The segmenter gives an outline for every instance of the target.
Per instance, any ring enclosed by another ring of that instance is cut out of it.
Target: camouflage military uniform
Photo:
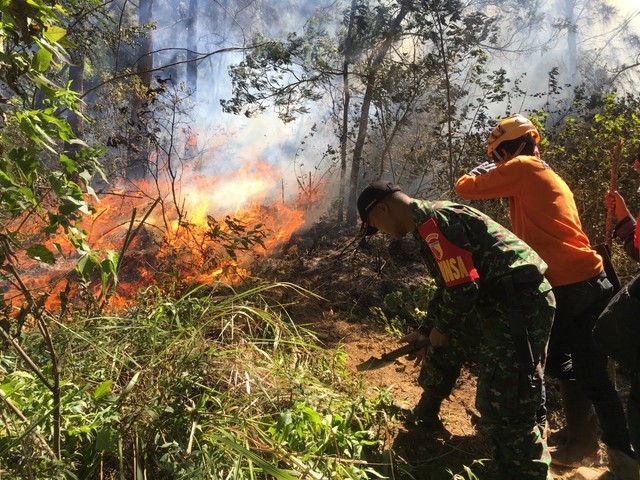
[[[534,251],[513,234],[482,213],[470,207],[449,202],[430,202],[413,200],[411,206],[417,230],[414,235],[429,270],[439,288],[429,306],[425,323],[450,336],[453,347],[429,351],[432,370],[427,367],[420,377],[423,382],[435,384],[451,380],[447,366],[455,367],[468,352],[469,346],[477,345],[477,352],[472,354],[479,367],[476,406],[491,437],[494,457],[501,478],[545,480],[549,475],[550,455],[536,422],[536,413],[542,402],[543,367],[555,306],[550,284],[543,277],[546,265]],[[526,325],[532,362],[523,361],[522,331]]]

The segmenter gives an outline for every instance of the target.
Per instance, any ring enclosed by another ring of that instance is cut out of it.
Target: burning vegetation
[[[133,299],[138,289],[152,285],[164,286],[178,284],[188,288],[204,284],[237,284],[250,277],[252,266],[257,260],[278,253],[305,224],[305,211],[311,203],[302,206],[268,194],[278,190],[277,172],[265,162],[258,162],[250,168],[246,167],[223,179],[201,175],[173,184],[167,182],[129,181],[116,188],[105,189],[92,203],[93,211],[79,218],[78,227],[86,232],[92,252],[81,252],[61,232],[46,239],[40,239],[45,226],[33,218],[20,224],[20,235],[30,239],[31,245],[43,245],[37,251],[26,249],[18,262],[24,267],[22,277],[5,294],[12,304],[19,307],[25,294],[20,284],[30,291],[47,297],[46,306],[53,311],[81,301],[121,308]],[[83,277],[82,257],[95,254],[90,266],[109,258],[113,260],[113,278],[107,282],[97,271]],[[75,267],[80,256],[80,267]]]

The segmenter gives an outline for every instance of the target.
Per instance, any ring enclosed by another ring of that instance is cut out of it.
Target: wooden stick
[[[619,139],[611,155],[610,183],[609,188],[610,193],[616,191],[617,187],[617,170],[622,146],[624,142],[624,139]],[[605,242],[611,252],[612,242],[612,236],[614,220],[614,208],[612,207],[607,210],[605,233]]]
[[[611,155],[610,183],[609,188],[609,192],[614,192],[617,188],[617,169],[622,146],[624,142],[623,139],[619,139]],[[605,243],[608,249],[610,255],[612,251],[612,237],[614,221],[614,208],[612,207],[607,209],[606,225],[605,230]],[[608,371],[612,384],[617,391],[617,366],[615,361],[610,357],[608,360]]]

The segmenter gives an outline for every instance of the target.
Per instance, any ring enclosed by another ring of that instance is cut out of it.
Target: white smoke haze
[[[520,87],[528,93],[511,105],[512,112],[545,107],[545,99],[533,96],[548,90],[548,72],[558,68],[558,85],[565,87],[566,101],[570,105],[572,87],[583,81],[604,83],[598,88],[611,88],[604,79],[606,74],[639,61],[640,47],[632,48],[640,33],[640,6],[637,1],[589,0],[548,0],[539,2],[532,15],[521,14],[513,3],[512,22],[504,21],[499,40],[508,46],[504,51],[488,50],[490,55],[489,70],[504,68],[512,83],[520,78]],[[313,104],[311,112],[286,125],[270,110],[252,118],[223,113],[219,100],[231,97],[231,82],[226,69],[243,59],[243,53],[214,54],[199,63],[195,106],[188,122],[197,139],[197,150],[202,153],[198,174],[230,179],[247,164],[266,162],[273,167],[273,175],[263,179],[275,198],[291,200],[298,194],[300,176],[313,173],[320,165],[322,153],[329,144],[337,147],[337,141],[326,120],[326,105]],[[301,1],[279,0],[200,2],[193,31],[186,31],[189,3],[185,0],[177,11],[167,3],[157,3],[154,13],[157,28],[153,34],[154,50],[175,49],[157,56],[155,66],[186,58],[186,49],[192,48],[201,53],[250,44],[253,33],[260,32],[266,37],[283,37],[291,32],[301,32],[304,25],[315,11],[333,12],[337,28],[345,4],[330,0]],[[218,189],[215,204],[235,207],[250,200],[252,187],[239,184]],[[181,65],[159,73],[158,77],[170,77],[174,83],[186,82],[186,65]],[[638,75],[637,67],[619,77],[615,87],[635,89],[635,84],[628,75]],[[504,2],[497,6],[488,6],[488,2],[474,2],[475,8],[482,8],[489,17],[506,8]],[[508,113],[506,104],[492,106],[496,117]],[[314,124],[321,127],[312,139],[305,139]],[[182,183],[185,190],[194,185],[186,177]]]
[[[272,192],[274,198],[293,201],[299,192],[298,179],[294,171],[295,163],[299,159],[301,141],[314,121],[313,115],[302,117],[286,125],[273,112],[267,111],[252,118],[224,113],[219,100],[230,98],[232,93],[228,67],[243,60],[242,52],[227,52],[211,56],[199,63],[195,104],[186,121],[197,140],[197,150],[203,153],[197,174],[224,178],[235,183],[221,188],[212,200],[219,208],[235,210],[249,204],[253,198],[262,200],[261,193],[251,181],[243,183],[236,174],[248,164],[266,161],[271,167],[270,178],[262,178],[263,186]],[[200,53],[249,45],[254,33],[259,32],[266,37],[283,38],[290,32],[300,31],[316,9],[335,5],[334,1],[285,1],[206,2],[199,0],[200,11],[195,22],[196,39],[190,37],[185,29],[188,13],[188,2],[183,2],[177,12],[168,4],[161,4],[153,11],[157,27],[153,34],[154,50],[175,49],[157,56],[154,66],[186,60],[186,49],[194,49]],[[158,77],[171,79],[174,84],[187,81],[185,64],[158,73]],[[183,192],[188,195],[195,185],[186,178],[182,180]],[[197,192],[196,196],[203,198],[211,192]],[[306,159],[305,163],[311,166],[315,161]],[[326,138],[320,145],[328,144]]]
[[[621,94],[626,91],[635,93],[639,70],[637,65],[640,61],[640,2],[625,0],[544,0],[539,2],[538,7],[533,13],[541,18],[520,31],[506,27],[502,32],[501,40],[518,39],[516,47],[523,50],[519,53],[494,56],[490,65],[506,69],[511,79],[523,77],[522,88],[530,94],[544,92],[547,88],[548,73],[553,69],[557,69],[557,84],[565,88],[567,106],[572,101],[571,90],[584,82],[596,91],[617,89]],[[522,108],[532,109],[546,107],[537,100],[529,97],[522,103]],[[629,65],[636,65],[635,69],[630,69],[617,77],[615,84],[611,82],[612,75]]]

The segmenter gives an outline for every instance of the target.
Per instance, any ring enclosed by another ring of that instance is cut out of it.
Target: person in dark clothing
[[[637,275],[616,294],[597,321],[593,333],[596,345],[630,372],[631,382],[627,403],[627,415],[631,441],[635,451],[640,453],[640,275]],[[612,234],[623,243],[625,252],[633,259],[640,262],[640,214],[636,220],[629,210],[624,199],[617,191],[606,193],[604,200],[605,207],[613,212],[617,221]],[[612,478],[638,478],[638,467],[625,463],[628,472],[626,477],[620,475]],[[634,161],[634,168],[640,175],[640,154]],[[585,472],[579,472],[584,478],[589,478]],[[596,478],[611,478],[611,476],[601,476]]]

